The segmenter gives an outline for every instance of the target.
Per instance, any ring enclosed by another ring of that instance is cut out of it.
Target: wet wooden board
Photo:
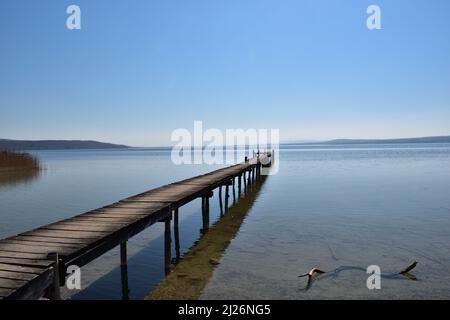
[[[38,299],[53,280],[53,268],[54,262],[48,259],[48,254],[57,252],[61,260],[60,265],[65,266],[74,263],[81,267],[151,225],[166,218],[172,210],[196,198],[211,194],[212,189],[253,168],[258,161],[254,158],[248,162],[217,170],[209,173],[156,188],[103,207],[95,209],[71,218],[62,220],[0,241],[0,299]]]

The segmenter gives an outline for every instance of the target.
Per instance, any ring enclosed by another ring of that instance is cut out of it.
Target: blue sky
[[[437,135],[450,135],[450,0],[415,1],[313,0],[194,0],[108,1],[104,0],[40,1],[2,0],[0,14],[0,137],[18,139],[93,139],[140,146],[169,144],[171,131],[179,127],[192,129],[194,120],[203,120],[205,128],[279,128],[282,139],[380,138]],[[382,30],[369,31],[366,27],[366,8],[371,4],[380,5],[382,12]],[[80,5],[82,13],[82,30],[66,29],[66,7],[71,4]]]

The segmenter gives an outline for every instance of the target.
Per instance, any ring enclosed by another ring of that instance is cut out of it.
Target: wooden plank
[[[2,243],[6,244],[10,244],[23,245],[32,246],[43,247],[59,249],[60,247],[71,249],[76,249],[82,246],[81,244],[65,244],[50,242],[36,242],[28,240],[24,240],[15,238],[11,238],[11,239],[4,240],[0,242],[0,247]]]
[[[14,290],[12,289],[0,288],[0,298],[3,298],[9,296]]]
[[[133,197],[127,198],[115,203],[114,205],[107,207],[101,208],[104,209],[125,209],[129,206],[129,202],[136,199],[145,198],[145,196],[137,196]],[[141,206],[142,210],[147,212],[150,210],[156,211],[161,210],[168,207],[167,203],[161,202],[160,203],[154,202],[156,203],[149,204],[145,206]]]
[[[226,180],[230,179],[238,175],[243,171],[241,170],[236,170],[230,173],[225,172],[221,172],[221,173],[212,177],[208,177],[194,178],[178,182],[177,184],[182,185],[198,185],[211,188],[214,188],[217,184],[217,186],[221,184]]]
[[[45,237],[29,235],[20,235],[13,238],[17,240],[29,241],[34,243],[38,243],[43,242],[45,246],[45,244],[50,242],[54,244],[72,244],[76,245],[83,244],[87,244],[92,242],[92,240],[88,239],[69,239],[63,238]]]
[[[88,213],[78,216],[77,217],[91,216],[95,215],[99,218],[111,218],[106,215],[112,215],[112,218],[117,219],[127,219],[134,216],[144,216],[152,213],[154,211],[152,210],[146,210],[145,208],[141,208],[135,207],[137,208],[104,208],[98,209]]]
[[[222,180],[223,179],[222,175],[220,176],[212,177],[196,178],[189,180],[175,183],[178,185],[188,186],[189,185],[198,185],[207,187],[207,186],[215,183]]]
[[[123,224],[127,224],[128,221],[130,221],[130,218],[110,218],[95,216],[80,216],[73,220],[81,223],[94,223],[92,224],[99,223],[104,223],[117,224],[121,225]]]
[[[23,253],[40,254],[47,254],[51,252],[57,252],[63,255],[73,252],[76,248],[54,247],[37,246],[27,245],[15,244],[0,242],[0,250],[3,251]]]
[[[22,284],[18,283],[19,287],[16,287],[12,293],[5,297],[5,299],[15,300],[24,299],[32,300],[39,299],[43,294],[45,289],[49,287],[53,282],[53,278],[54,272],[52,268],[48,268],[43,271],[43,273],[33,279]],[[11,281],[20,281],[18,280],[8,280]]]
[[[139,200],[152,199],[156,197],[176,196],[185,195],[189,195],[198,194],[202,193],[207,186],[208,185],[195,185],[185,184],[179,185],[177,184],[172,188],[162,192],[157,192],[153,193],[143,196],[125,199],[123,200]]]
[[[2,279],[21,280],[25,281],[29,281],[33,279],[37,276],[36,274],[26,273],[10,271],[6,271],[0,270],[0,287],[2,282],[1,278]]]
[[[144,195],[136,196],[125,199],[126,200],[133,200],[141,198],[142,199],[148,198],[152,198],[157,196],[166,195],[187,194],[193,194],[199,192],[203,190],[202,186],[189,185],[183,184],[181,185],[177,184],[173,184],[168,188],[164,190],[158,190],[150,192]]]
[[[87,232],[83,231],[75,232],[56,230],[50,230],[44,229],[40,228],[42,229],[37,229],[32,231],[21,234],[21,236],[29,235],[36,236],[43,236],[60,238],[71,239],[92,239],[90,240],[98,239],[102,237],[101,234],[92,232]]]
[[[202,186],[191,185],[185,184],[172,184],[171,187],[165,190],[154,192],[148,194],[143,196],[137,197],[128,198],[127,200],[132,200],[140,198],[146,198],[161,195],[175,195],[182,194],[195,193],[203,190],[205,188]]]
[[[116,209],[99,209],[91,213],[91,215],[96,215],[97,217],[114,218],[127,218],[136,217],[136,218],[148,216],[148,215],[153,213],[153,211],[146,212],[139,210],[143,208],[141,208],[135,207],[136,210],[127,210],[127,211]],[[128,209],[134,209],[129,207],[128,207]]]
[[[153,192],[143,196],[130,198],[129,198],[125,200],[135,200],[141,198],[141,199],[150,198],[167,195],[194,194],[203,191],[203,190],[205,186],[201,186],[185,184],[175,184],[170,188],[168,189],[163,191]]]
[[[69,226],[90,227],[96,227],[98,226],[108,228],[119,228],[128,224],[128,222],[127,221],[123,222],[114,222],[114,223],[106,221],[98,221],[98,220],[94,222],[92,221],[84,221],[79,219],[75,219],[71,221],[63,221],[58,225]]]
[[[21,280],[17,280],[0,278],[0,288],[11,289],[15,289],[19,288],[23,286],[27,283],[27,281]]]
[[[10,258],[0,257],[0,263],[8,264],[13,265],[23,266],[28,267],[26,266],[35,267],[40,267],[45,268],[43,267],[48,267],[53,264],[53,261],[45,260],[23,259],[25,258]]]
[[[38,274],[42,273],[42,268],[40,268],[21,266],[8,264],[4,264],[0,262],[0,270],[3,271],[8,271],[21,272],[25,273]]]
[[[83,226],[70,223],[57,223],[53,224],[42,227],[42,229],[51,230],[77,231],[86,231],[93,232],[101,234],[108,234],[117,230],[120,229],[120,226],[107,226],[99,224],[94,226]]]
[[[7,258],[19,258],[37,260],[47,260],[47,254],[41,253],[31,253],[15,252],[0,250],[0,257]]]
[[[143,198],[139,198],[131,199],[126,199],[121,201],[113,207],[101,209],[102,212],[121,213],[131,213],[150,214],[162,210],[169,207],[168,203],[160,202],[156,201],[152,203],[143,204],[135,201]],[[163,203],[163,206],[160,204]]]
[[[125,203],[120,206],[105,208],[98,209],[93,213],[102,213],[121,214],[122,216],[133,215],[133,214],[140,215],[147,215],[157,211],[150,207],[150,205],[144,206],[134,205],[129,203]]]
[[[81,220],[84,218],[73,218],[75,219],[68,220],[64,220],[59,222],[58,225],[74,226],[89,227],[103,226],[106,227],[117,227],[122,225],[126,225],[127,223],[126,221],[118,222],[113,222],[101,220],[91,221],[87,221]]]
[[[118,212],[113,211],[115,210],[108,209],[110,210],[105,210],[99,209],[99,210],[84,216],[92,217],[96,217],[101,218],[99,217],[110,218],[126,219],[133,218],[141,218],[147,216],[152,213],[146,213],[137,211],[133,212],[128,211],[128,212],[124,211]]]
[[[194,199],[202,195],[207,190],[203,190],[200,192],[190,192],[170,193],[166,193],[154,194],[150,196],[145,197],[141,197],[133,199],[127,199],[123,202],[128,202],[130,206],[132,202],[134,206],[137,206],[139,202],[144,203],[148,204],[152,202],[158,203],[160,202],[173,203],[180,202],[186,200]],[[145,204],[140,205],[145,206]]]
[[[162,196],[155,197],[150,197],[141,199],[129,200],[124,200],[124,207],[127,208],[139,208],[143,207],[148,206],[154,203],[162,203],[160,202],[171,203],[176,201],[180,199],[178,198],[168,196],[165,198],[160,197]]]

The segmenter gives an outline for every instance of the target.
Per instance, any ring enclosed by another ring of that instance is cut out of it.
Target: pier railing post
[[[48,259],[54,261],[53,270],[54,274],[53,278],[54,277],[52,285],[47,291],[46,295],[49,299],[54,300],[61,300],[60,284],[61,274],[60,276],[60,271],[59,256],[57,252],[53,252],[48,254]]]

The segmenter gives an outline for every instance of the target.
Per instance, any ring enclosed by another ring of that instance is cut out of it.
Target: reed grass
[[[5,171],[28,170],[35,170],[37,171],[41,169],[41,166],[37,158],[27,153],[23,152],[19,152],[6,150],[2,150],[0,153],[0,171]]]

